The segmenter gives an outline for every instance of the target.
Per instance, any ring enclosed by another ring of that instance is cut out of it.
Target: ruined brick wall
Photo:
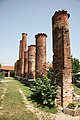
[[[28,78],[28,51],[25,51],[24,54],[24,77],[27,78]]]
[[[53,51],[54,55],[53,56],[53,66],[57,73],[54,74],[58,74],[59,73],[61,77],[61,81],[57,76],[56,82],[58,85],[58,97],[57,104],[63,106],[63,107],[67,105],[68,103],[72,102],[72,72],[71,57],[70,43],[69,30],[68,19],[70,15],[67,13],[68,12],[63,10],[61,11],[55,12],[55,13],[52,18],[52,27],[53,43]]]
[[[31,79],[35,79],[36,77],[36,46],[35,45],[31,45],[29,46],[28,47],[28,79],[30,80]]]
[[[46,74],[46,39],[47,35],[43,33],[41,33],[36,35],[35,34],[36,42],[36,71],[37,77],[40,76],[42,76]]]

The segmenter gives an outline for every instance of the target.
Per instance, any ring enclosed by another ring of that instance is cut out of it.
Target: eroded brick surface
[[[42,76],[46,74],[46,39],[47,35],[43,33],[42,33],[35,35],[36,41],[36,71],[37,77]]]
[[[68,103],[72,102],[72,72],[71,57],[70,43],[69,30],[68,19],[70,15],[67,13],[68,12],[63,10],[61,11],[55,12],[54,16],[52,18],[52,25],[53,41],[53,54],[54,52],[53,59],[53,64],[54,68],[58,73],[59,71],[60,77],[61,75],[61,80],[58,80],[56,77],[56,82],[58,85],[58,97],[57,104],[63,106],[63,107],[67,105]]]
[[[27,78],[28,78],[28,51],[25,51],[24,54],[24,77]]]
[[[35,45],[31,45],[29,46],[28,47],[28,79],[35,79],[36,77],[36,46]]]

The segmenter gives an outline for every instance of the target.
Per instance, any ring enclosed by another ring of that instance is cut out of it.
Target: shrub
[[[59,69],[49,68],[47,71],[47,76],[51,81],[52,79],[52,83],[53,82],[57,85],[61,86],[61,81],[62,77],[61,72]]]
[[[78,108],[80,108],[80,104],[79,103]]]
[[[75,103],[69,103],[67,107],[71,109],[75,109],[76,105]]]
[[[3,79],[5,76],[1,71],[0,74],[0,79]]]
[[[53,68],[48,68],[48,70],[46,72],[46,76],[51,80],[53,80],[53,76],[54,70]]]
[[[72,77],[72,83],[75,84],[76,84],[78,79],[77,79],[76,75],[73,74]]]
[[[40,77],[42,78],[37,78],[37,79],[34,83],[34,84],[31,89],[33,92],[33,96],[34,96],[36,101],[44,106],[46,105],[47,106],[50,108],[55,106],[55,99],[57,94],[56,90],[56,86],[55,86],[54,82],[46,77]]]
[[[78,82],[75,84],[79,89],[80,87],[80,82]]]

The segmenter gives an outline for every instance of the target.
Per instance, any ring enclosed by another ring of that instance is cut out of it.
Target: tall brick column
[[[22,47],[22,40],[20,40],[20,44],[19,51],[19,59],[21,59],[21,55]]]
[[[68,19],[70,16],[70,14],[66,13],[68,12],[63,10],[61,11],[55,12],[55,13],[52,18],[52,26],[53,42],[53,54],[54,52],[53,59],[53,66],[56,72],[55,71],[55,76],[57,76],[56,78],[56,82],[58,86],[58,95],[57,104],[63,107],[65,107],[68,103],[72,102],[72,72],[71,57],[70,43],[69,30]],[[57,77],[59,76],[60,78]]]
[[[36,77],[36,46],[35,45],[31,45],[29,46],[28,47],[28,78],[29,82],[30,80],[34,80]]]
[[[24,75],[24,51],[26,51],[26,38],[27,34],[26,33],[22,33],[22,39],[21,48],[22,46],[21,51],[21,77],[25,76]]]
[[[24,77],[27,78],[28,78],[28,51],[25,51],[24,54]]]
[[[40,34],[35,35],[36,41],[36,71],[37,77],[42,76],[44,76],[46,73],[46,39],[47,35],[43,33],[38,33]]]
[[[8,71],[8,77],[10,77],[10,71]]]
[[[17,60],[17,72],[19,77],[21,73],[20,67],[21,69],[20,60]]]
[[[17,76],[17,60],[14,65],[15,76]]]
[[[20,60],[17,60],[15,64],[16,76],[18,76],[18,61]]]
[[[20,44],[19,51],[19,60],[20,62],[19,61],[20,65],[20,76],[22,76],[22,40],[20,40]]]

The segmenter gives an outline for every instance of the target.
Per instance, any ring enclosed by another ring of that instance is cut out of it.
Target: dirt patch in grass
[[[19,84],[16,82],[9,82],[5,83],[7,84],[7,90],[4,97],[2,104],[1,102],[2,109],[0,111],[1,115],[0,113],[0,120],[38,120],[38,119],[31,111],[27,110],[26,109],[24,103],[20,94],[18,90],[19,90]],[[5,84],[4,82],[3,84]]]

